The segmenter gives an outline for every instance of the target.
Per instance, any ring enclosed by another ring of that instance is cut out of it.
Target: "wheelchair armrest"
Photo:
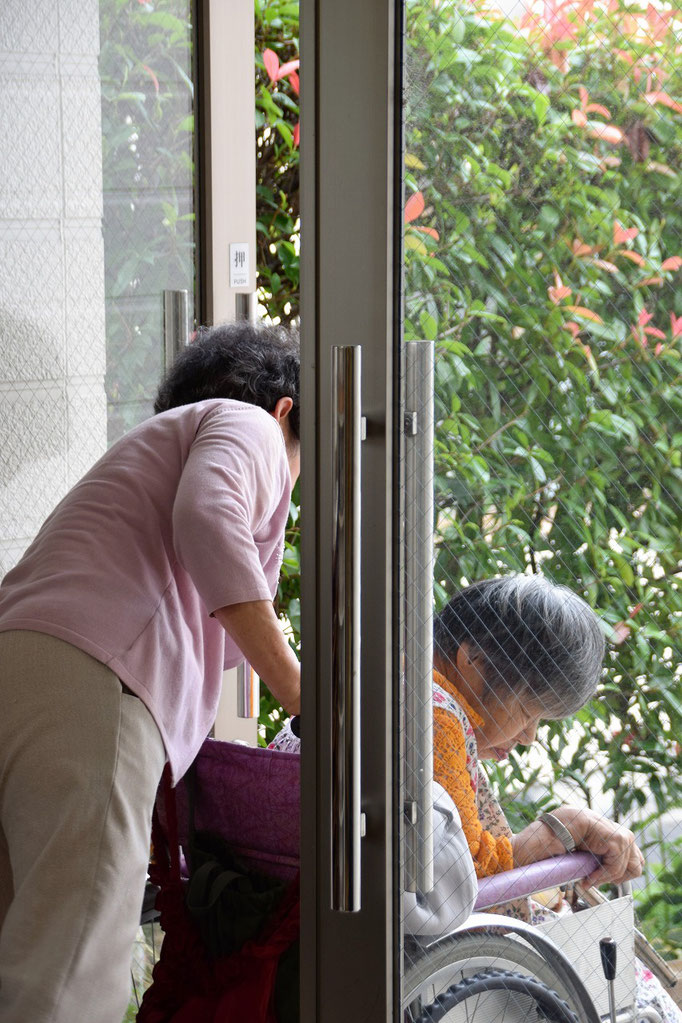
[[[532,864],[494,875],[480,880],[478,886],[478,895],[475,905],[475,911],[483,910],[566,883],[587,877],[597,869],[600,861],[590,852],[574,852],[538,861]]]

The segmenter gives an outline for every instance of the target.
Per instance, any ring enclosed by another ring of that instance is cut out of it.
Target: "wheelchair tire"
[[[591,1023],[582,1008],[580,999],[575,991],[563,987],[548,962],[525,942],[505,935],[464,933],[447,938],[425,951],[419,950],[419,955],[412,963],[408,952],[403,984],[405,1019],[411,1021],[419,1016],[419,1006],[433,1003],[439,994],[471,976],[484,971],[504,971],[524,974],[554,991],[561,1001],[567,1003],[578,1023]]]
[[[474,1023],[493,1020],[497,1023],[515,1020],[540,1020],[549,1023],[578,1023],[578,1017],[554,990],[534,978],[524,974],[501,970],[487,970],[464,979],[453,985],[435,999],[434,1003],[425,1008],[413,1019],[415,1023],[439,1023],[459,1005],[465,1012],[456,1017],[467,1023]],[[499,995],[493,1006],[481,1001],[482,997],[489,994]]]

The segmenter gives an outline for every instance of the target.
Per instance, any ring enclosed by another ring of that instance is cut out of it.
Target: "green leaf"
[[[436,340],[438,329],[438,324],[436,318],[427,312],[423,312],[420,316],[420,324],[423,336],[425,340]]]
[[[550,106],[550,101],[547,96],[538,92],[534,99],[533,104],[534,111],[537,121],[540,126],[544,123]]]

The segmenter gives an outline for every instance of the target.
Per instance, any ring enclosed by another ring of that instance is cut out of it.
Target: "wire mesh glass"
[[[561,841],[538,816],[567,804],[594,810],[593,827],[558,810],[583,846],[602,854],[609,843],[607,821],[615,821],[628,865],[610,875],[636,872],[640,862],[625,832],[632,831],[644,855],[643,874],[634,881],[634,904],[643,934],[668,961],[682,958],[682,812],[679,737],[682,719],[679,649],[682,478],[679,381],[682,364],[682,222],[679,207],[682,142],[682,19],[675,3],[639,4],[616,0],[498,0],[408,0],[405,6],[404,339],[430,339],[435,345],[435,637],[434,777],[456,804],[479,877],[539,856],[561,853]],[[503,913],[545,925],[566,948],[603,1012],[608,990],[599,959],[598,910],[572,916],[573,886],[526,899]],[[619,936],[621,1003],[655,1008],[663,1018],[678,1018],[668,996],[668,969],[657,967],[661,987],[649,980],[650,954],[639,940],[636,959],[629,895],[600,913]],[[406,990],[425,953],[406,928]],[[589,929],[589,959],[579,960]],[[505,841],[532,824],[524,839]]]
[[[0,572],[13,566],[55,503],[121,433],[150,414],[153,395],[162,369],[162,291],[171,287],[194,291],[192,19],[190,0],[164,0],[156,5],[118,3],[113,0],[26,4],[9,0],[0,10],[0,36],[4,140],[1,151],[0,385],[3,456],[0,483]]]

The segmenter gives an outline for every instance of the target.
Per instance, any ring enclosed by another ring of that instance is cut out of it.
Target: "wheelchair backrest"
[[[300,762],[298,755],[209,739],[203,745],[195,762],[196,774],[194,822],[196,832],[207,831],[222,838],[248,866],[284,880],[294,879],[298,871],[300,842],[299,809]],[[186,849],[189,828],[189,802],[186,782],[181,780],[176,789],[179,842]],[[162,799],[159,803],[159,814],[164,830],[166,823]]]

